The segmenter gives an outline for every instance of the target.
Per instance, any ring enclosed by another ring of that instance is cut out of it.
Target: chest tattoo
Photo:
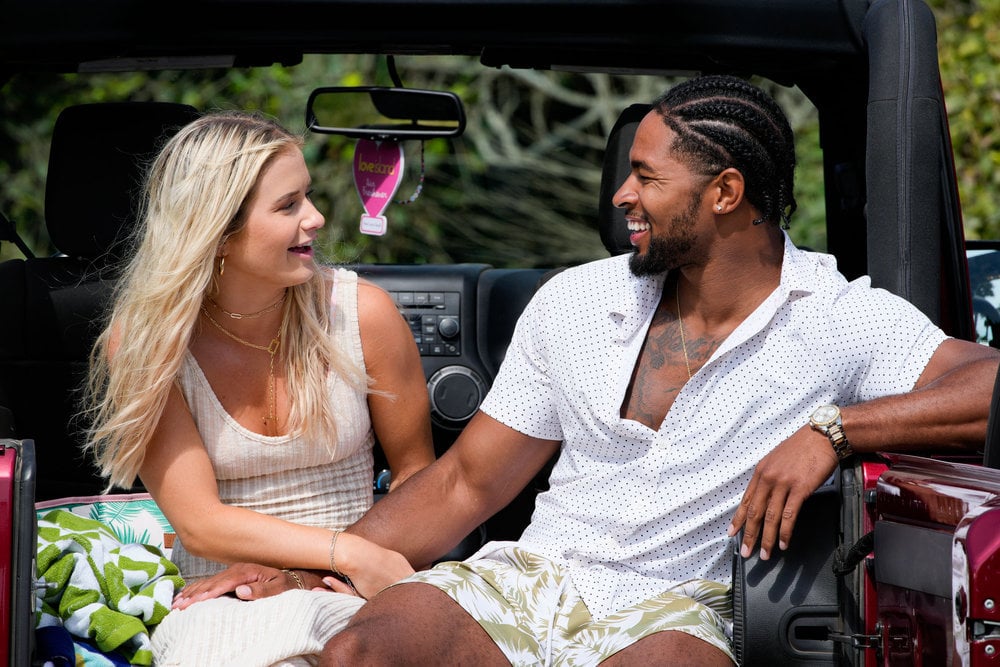
[[[682,387],[689,380],[685,355],[685,350],[676,316],[665,308],[660,307],[655,314],[640,352],[622,408],[622,416],[642,423],[654,429],[658,429]],[[718,346],[720,341],[711,337],[697,336],[685,338],[687,359],[693,373],[702,366]]]

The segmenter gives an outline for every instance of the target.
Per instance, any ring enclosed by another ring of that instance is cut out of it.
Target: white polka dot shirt
[[[538,495],[532,521],[518,542],[522,547],[564,563],[594,618],[601,618],[695,577],[729,583],[732,564],[726,529],[759,458],[806,423],[811,412],[822,403],[845,405],[910,390],[945,334],[914,306],[884,290],[872,288],[867,276],[849,283],[837,270],[833,256],[797,250],[787,237],[780,285],[727,339],[684,387],[658,430],[620,417],[620,407],[663,286],[664,276],[636,278],[629,272],[627,254],[563,270],[540,289],[521,316],[501,369],[481,409],[493,418],[529,436],[562,441],[561,453],[551,475],[549,490]]]

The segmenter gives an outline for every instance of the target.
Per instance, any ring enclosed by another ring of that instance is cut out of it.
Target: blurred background
[[[320,251],[329,262],[426,263],[483,262],[500,267],[562,266],[607,256],[595,228],[603,143],[620,110],[633,102],[649,102],[674,82],[669,77],[598,75],[483,68],[474,58],[401,56],[395,60],[404,87],[447,89],[459,94],[466,106],[469,126],[461,139],[404,143],[405,176],[388,210],[389,232],[381,238],[358,233],[361,204],[352,179],[353,139],[310,134],[306,151],[315,186],[314,201],[327,218]],[[296,132],[305,132],[304,110],[310,91],[317,86],[392,85],[384,57],[365,55],[309,56],[298,66],[218,71],[14,76],[0,87],[0,209],[38,256],[52,253],[44,226],[44,189],[49,137],[58,111],[69,104],[125,100],[183,101],[203,111],[234,108],[262,110]],[[967,238],[1000,238],[1000,213],[997,195],[1000,155],[1000,85],[1000,0],[927,0],[937,18],[939,54]],[[819,138],[814,109],[799,91],[757,80],[773,93],[788,113],[798,140],[797,198],[799,205],[789,232],[796,243],[819,250],[826,249]],[[22,255],[12,243],[0,244],[0,260]]]

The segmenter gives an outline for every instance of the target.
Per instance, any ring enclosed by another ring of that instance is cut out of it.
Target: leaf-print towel
[[[144,544],[122,543],[108,527],[100,522],[58,508],[38,519],[38,546],[37,567],[40,586],[37,595],[37,628],[62,624],[74,636],[90,639],[103,651],[119,651],[135,665],[152,665],[149,632],[168,614],[175,591],[184,585],[175,565],[156,547]]]

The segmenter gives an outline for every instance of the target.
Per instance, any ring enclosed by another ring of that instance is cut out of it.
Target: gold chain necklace
[[[233,319],[252,319],[257,318],[278,308],[286,299],[287,289],[278,300],[265,308],[255,312],[247,314],[232,312],[225,309],[212,298],[208,296],[208,301],[215,307],[223,313]]]
[[[206,307],[202,305],[201,309],[210,322],[225,335],[239,343],[251,348],[267,352],[270,356],[268,383],[268,411],[267,416],[263,418],[265,428],[269,428],[276,433],[276,382],[274,372],[275,357],[280,345],[280,331],[270,342],[268,346],[257,345],[242,338],[229,331],[213,318]]]
[[[675,283],[675,300],[680,334],[683,352],[689,380],[692,378],[692,374],[686,343],[682,317],[681,314],[679,299],[679,276],[678,279]]]

